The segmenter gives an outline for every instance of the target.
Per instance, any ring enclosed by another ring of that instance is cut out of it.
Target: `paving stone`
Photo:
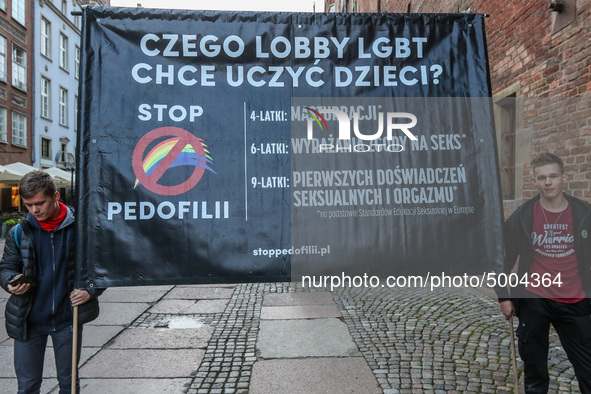
[[[275,293],[265,294],[263,301],[263,306],[293,306],[316,305],[334,305],[335,303],[331,292],[301,292],[297,293],[294,292],[290,293]]]
[[[197,349],[207,347],[208,342],[213,332],[213,328],[202,324],[200,328],[183,328],[179,329],[169,328],[151,328],[145,329],[139,328],[126,330],[117,337],[109,347],[111,349],[173,349],[182,348]]]
[[[200,349],[182,349],[166,350],[138,349],[121,350],[117,349],[104,349],[80,368],[80,375],[92,378],[108,377],[113,378],[168,378],[193,377],[205,352]]]
[[[333,317],[337,318],[342,316],[337,306],[333,304],[334,305],[317,305],[295,306],[263,306],[261,310],[261,319],[271,320],[272,319],[301,319],[324,318],[329,318]]]
[[[149,312],[155,314],[162,313],[185,314],[212,313],[219,313],[224,311],[228,301],[226,300],[201,300],[197,301],[193,300],[183,300],[165,299],[160,301],[155,305],[150,308]]]
[[[123,302],[132,302],[149,303],[158,301],[174,287],[172,286],[146,286],[144,287],[118,287],[106,289],[99,299],[101,303],[110,302],[118,303]]]
[[[185,286],[177,286],[165,295],[164,299],[188,299],[192,300],[215,299],[230,299],[233,293],[235,286],[221,287]]]
[[[119,326],[104,326],[84,325],[82,333],[82,347],[101,347],[105,345],[123,331],[125,327]]]
[[[128,302],[120,303],[121,302],[113,303],[101,302],[101,313],[97,319],[87,324],[86,326],[97,325],[108,325],[112,326],[115,325],[126,326],[150,307],[150,304],[141,302],[127,303]]]
[[[191,382],[191,378],[179,379],[169,379],[160,378],[156,379],[83,379],[81,382],[81,393],[114,393],[137,394],[155,393],[162,394],[172,394],[183,393]]]
[[[261,320],[257,347],[261,356],[265,358],[287,358],[335,356],[351,356],[359,354],[358,350],[349,333],[346,325],[338,319],[312,319],[308,320]]]
[[[350,357],[348,358],[318,358],[265,360],[256,362],[253,368],[253,375],[250,385],[250,393],[255,394],[278,393],[300,393],[304,394],[313,393],[339,394],[344,393],[360,393],[369,394],[382,392],[366,363],[365,359],[361,357]]]

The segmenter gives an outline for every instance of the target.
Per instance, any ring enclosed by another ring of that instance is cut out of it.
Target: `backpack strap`
[[[20,250],[21,248],[20,242],[18,236],[19,230],[26,236],[32,237],[30,236],[33,235],[29,232],[31,231],[29,225],[26,221],[22,220],[24,221],[19,222],[15,227],[14,236],[16,245]]]
[[[20,223],[17,223],[15,227],[14,235],[15,243],[18,249],[20,249],[20,244],[18,238],[18,232],[20,225]]]

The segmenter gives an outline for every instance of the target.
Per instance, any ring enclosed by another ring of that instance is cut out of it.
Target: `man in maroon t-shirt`
[[[505,239],[507,254],[507,271],[511,270],[519,256],[518,275],[524,286],[512,290],[511,299],[505,289],[497,289],[501,312],[508,318],[517,315],[519,319],[519,327],[517,331],[519,352],[524,363],[525,393],[547,393],[549,385],[548,360],[550,324],[554,327],[573,366],[582,392],[591,394],[591,306],[589,301],[591,252],[591,205],[563,193],[565,175],[562,159],[550,153],[542,153],[532,161],[533,180],[540,194],[526,202],[513,213],[506,223]]]

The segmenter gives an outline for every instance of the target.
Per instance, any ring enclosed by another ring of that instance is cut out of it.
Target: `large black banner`
[[[304,275],[352,273],[380,275],[448,273],[454,274],[491,272],[503,262],[502,217],[483,19],[482,15],[354,14],[306,14],[180,11],[86,7],[83,20],[77,180],[77,257],[82,270],[76,282],[102,286],[292,280]]]

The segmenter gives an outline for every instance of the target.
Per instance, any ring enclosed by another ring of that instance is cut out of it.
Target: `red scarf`
[[[52,219],[51,219],[44,221],[40,221],[38,222],[43,229],[50,232],[54,230],[62,223],[65,218],[67,214],[67,207],[62,202],[58,201],[61,210],[58,216]]]

